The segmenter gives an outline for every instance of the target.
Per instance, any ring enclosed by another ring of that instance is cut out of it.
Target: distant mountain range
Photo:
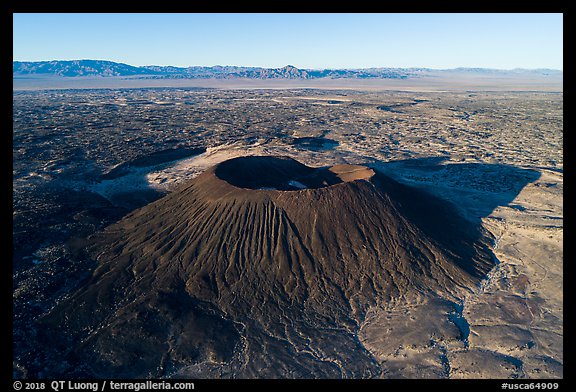
[[[184,79],[226,79],[237,78],[260,79],[295,79],[344,78],[367,79],[371,78],[380,79],[403,79],[411,77],[426,76],[448,73],[513,76],[562,76],[564,71],[549,69],[525,69],[503,70],[484,68],[459,68],[443,70],[424,68],[376,68],[354,69],[302,69],[289,65],[279,68],[244,67],[236,66],[215,66],[209,67],[195,66],[185,67],[163,66],[142,66],[138,67],[116,62],[101,60],[71,60],[65,61],[56,60],[52,61],[26,62],[13,61],[13,77],[19,77],[35,75],[42,76],[79,77],[83,76],[98,77],[124,77]]]

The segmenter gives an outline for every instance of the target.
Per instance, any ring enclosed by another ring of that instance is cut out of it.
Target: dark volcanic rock
[[[72,343],[64,356],[74,363],[86,363],[96,377],[153,377],[174,375],[180,377],[371,377],[380,373],[379,365],[362,346],[355,334],[368,308],[414,292],[457,296],[479,282],[494,263],[482,233],[458,215],[452,206],[421,191],[403,185],[364,166],[342,165],[315,170],[287,157],[243,157],[223,162],[161,199],[134,212],[89,240],[88,252],[100,263],[90,280],[42,320],[54,340],[61,329]]]

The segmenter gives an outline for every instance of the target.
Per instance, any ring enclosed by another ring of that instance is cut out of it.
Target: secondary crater
[[[291,143],[299,148],[308,150],[317,151],[327,151],[335,149],[339,145],[338,141],[323,137],[322,135],[318,137],[304,137],[294,138]]]

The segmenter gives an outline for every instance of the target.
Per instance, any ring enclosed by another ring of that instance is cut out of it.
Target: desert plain
[[[13,351],[14,377],[48,378],[83,373],[60,357],[62,348],[46,345],[36,320],[46,314],[84,282],[97,265],[94,260],[72,257],[80,240],[98,232],[133,211],[163,197],[216,164],[231,158],[258,155],[288,156],[312,168],[345,164],[369,166],[401,183],[422,189],[453,204],[466,221],[487,231],[496,265],[455,303],[416,292],[370,308],[353,329],[354,347],[369,362],[364,373],[346,360],[346,349],[332,353],[310,345],[309,353],[316,361],[330,363],[339,378],[563,378],[563,94],[561,88],[486,86],[412,86],[403,90],[401,84],[379,89],[349,86],[222,86],[118,87],[70,89],[15,90],[13,94]],[[247,361],[239,344],[230,363],[220,363],[207,357],[163,377],[234,377],[231,363]],[[282,377],[270,371],[270,377]]]

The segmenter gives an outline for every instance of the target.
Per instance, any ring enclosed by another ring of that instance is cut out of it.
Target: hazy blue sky
[[[427,67],[432,68],[481,67],[506,69],[517,68],[563,68],[563,14],[522,14],[14,14],[13,59],[23,61],[87,59],[104,59],[135,65],[164,65],[187,66],[237,65],[246,66],[279,67],[289,64],[302,68]]]

